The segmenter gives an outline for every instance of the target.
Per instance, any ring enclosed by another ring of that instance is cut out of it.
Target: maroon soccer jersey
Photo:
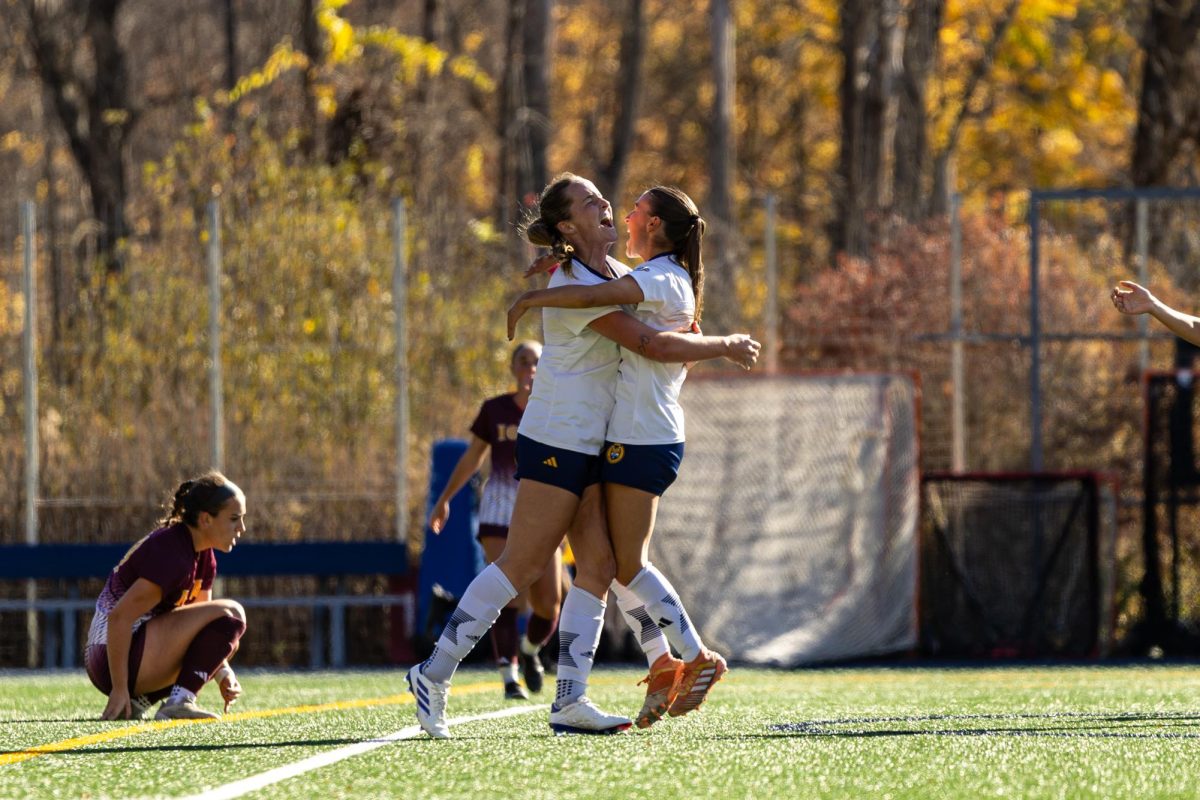
[[[112,690],[107,653],[108,617],[127,591],[141,577],[159,586],[163,593],[162,598],[156,606],[134,622],[129,665],[129,690],[134,691],[144,643],[143,625],[151,618],[198,599],[202,591],[211,589],[216,572],[216,558],[211,548],[196,553],[187,525],[180,523],[154,531],[133,545],[109,575],[96,603],[96,611],[90,626],[85,654],[85,667],[94,685],[107,695]]]
[[[216,572],[216,560],[212,549],[195,552],[191,536],[185,523],[178,523],[155,531],[133,545],[109,576],[97,604],[97,611],[107,615],[138,578],[143,578],[159,586],[163,593],[162,599],[151,611],[149,616],[155,616],[198,599],[201,591],[211,589]]]
[[[480,503],[479,518],[480,524],[505,526],[509,524],[517,488],[515,453],[517,430],[524,412],[516,403],[512,393],[485,400],[471,428],[471,433],[488,444],[491,450],[491,472]]]

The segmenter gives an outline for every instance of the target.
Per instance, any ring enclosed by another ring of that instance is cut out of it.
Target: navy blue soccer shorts
[[[658,445],[634,445],[606,442],[602,455],[601,476],[603,482],[628,486],[661,496],[676,478],[684,451],[684,442]]]
[[[518,480],[529,479],[561,488],[580,496],[587,486],[600,482],[600,456],[590,455],[544,444],[518,433],[515,454]]]

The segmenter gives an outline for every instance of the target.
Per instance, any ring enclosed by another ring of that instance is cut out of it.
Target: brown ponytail
[[[166,507],[169,513],[159,522],[159,526],[166,526],[182,522],[190,526],[197,526],[199,512],[205,512],[215,516],[229,499],[241,494],[241,490],[218,471],[214,470],[192,479],[184,481],[176,490],[170,503]]]
[[[662,220],[664,234],[672,246],[672,254],[676,256],[691,278],[695,302],[695,321],[700,322],[703,305],[704,271],[702,256],[702,241],[706,224],[692,199],[678,188],[666,186],[655,186],[645,193],[650,199],[651,213]]]
[[[566,274],[570,275],[569,263],[574,253],[574,248],[563,236],[557,227],[558,223],[570,218],[571,201],[566,192],[571,183],[581,180],[576,174],[564,172],[554,178],[541,192],[538,203],[538,216],[527,219],[521,227],[522,233],[528,241],[536,246],[550,248],[556,259],[562,264]]]

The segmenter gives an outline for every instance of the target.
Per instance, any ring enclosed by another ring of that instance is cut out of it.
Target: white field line
[[[370,751],[391,743],[424,735],[420,725],[413,725],[390,734],[319,754],[243,779],[210,789],[181,800],[230,800],[294,777]],[[478,715],[449,719],[446,724],[453,726],[476,721],[508,717],[547,709],[546,704],[514,707]]]

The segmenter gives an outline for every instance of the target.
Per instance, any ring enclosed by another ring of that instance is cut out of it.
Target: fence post
[[[392,201],[392,242],[393,256],[392,297],[394,317],[395,366],[396,486],[396,540],[402,542],[407,541],[407,523],[408,503],[407,480],[409,411],[408,404],[407,335],[406,311],[407,307],[407,267],[405,253],[406,223],[404,199],[398,198]]]
[[[776,197],[774,193],[769,193],[766,197],[765,246],[766,287],[767,291],[765,314],[765,372],[770,375],[776,375],[778,368],[779,332],[777,257],[776,224]]]
[[[951,356],[952,400],[951,433],[952,438],[951,467],[953,472],[960,473],[966,470],[965,376],[962,307],[962,260],[961,193],[953,192],[950,199],[950,279],[952,352]]]
[[[36,209],[32,200],[21,203],[21,223],[23,242],[23,303],[24,307],[22,343],[25,417],[24,421],[25,449],[25,502],[24,515],[26,544],[31,546],[39,543],[37,503],[40,479],[38,420],[39,420],[36,322],[37,287],[35,266],[36,258]],[[25,588],[30,606],[26,613],[26,625],[28,641],[27,664],[31,669],[37,666],[38,617],[33,605],[37,598],[37,583],[31,578]]]
[[[1138,278],[1140,285],[1149,286],[1148,249],[1148,201],[1144,198],[1139,198],[1136,202],[1136,242],[1138,266]],[[1150,361],[1149,330],[1150,314],[1138,314],[1137,319],[1137,325],[1140,336],[1139,353],[1139,375],[1143,374],[1148,370]]]
[[[225,443],[220,322],[221,296],[220,283],[222,264],[220,225],[220,208],[217,200],[211,200],[207,206],[208,241],[207,246],[207,267],[209,314],[209,374],[212,421],[211,440],[211,467],[219,471],[225,471]]]
[[[1040,273],[1040,198],[1037,192],[1032,192],[1029,203],[1030,259],[1029,287],[1030,295],[1029,317],[1030,323],[1029,339],[1030,353],[1030,422],[1031,428],[1030,471],[1041,472],[1043,465],[1041,391],[1040,369],[1041,365],[1040,338],[1040,297],[1039,293]]]

